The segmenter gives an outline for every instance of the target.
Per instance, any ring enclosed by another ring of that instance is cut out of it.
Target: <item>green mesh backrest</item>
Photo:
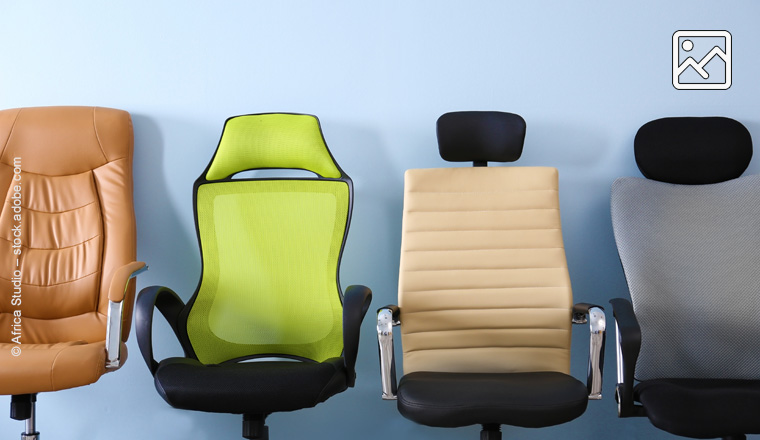
[[[316,173],[321,176],[331,178],[339,178],[341,174],[330,155],[324,141],[317,118],[310,115],[276,114],[262,114],[233,117],[227,121],[217,152],[205,178],[209,180],[222,179],[242,170],[273,168],[305,169]]]
[[[199,360],[204,363],[217,363],[236,358],[266,354],[296,356],[320,361],[340,355],[343,349],[342,334],[342,307],[337,277],[338,264],[347,222],[350,196],[346,180],[308,179],[234,180],[203,183],[197,186],[196,207],[203,262],[202,280],[188,316],[187,328],[190,341]],[[287,121],[291,120],[304,138],[303,121],[311,116],[275,114],[234,118],[227,122],[219,148],[207,174],[224,177],[249,168],[251,163],[264,164],[264,160],[250,155],[238,144],[224,143],[225,139],[248,139],[262,152],[267,150],[265,140],[255,139],[256,130],[238,120],[249,121],[255,127],[266,127],[261,135],[276,142],[269,149],[288,150],[276,154],[262,153],[270,162],[262,167],[271,168],[273,159],[283,168],[314,168],[296,155],[303,154],[312,158],[323,159],[322,150],[333,168],[337,169],[321,139],[318,123],[311,125],[320,142],[311,142],[309,151],[301,143],[285,144],[288,127]],[[234,170],[232,161],[218,174],[211,174],[219,159],[229,161],[228,147],[245,159]],[[287,162],[283,157],[291,157],[294,162]]]

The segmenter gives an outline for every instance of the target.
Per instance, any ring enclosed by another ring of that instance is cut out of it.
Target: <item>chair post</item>
[[[483,424],[481,433],[480,440],[502,440],[501,428],[501,424]]]
[[[36,399],[33,399],[31,403],[31,408],[30,417],[26,421],[26,428],[25,432],[21,434],[21,440],[39,440],[40,435],[36,428]]]
[[[21,440],[39,440],[40,435],[36,428],[36,394],[25,394],[21,395],[13,395],[11,398],[11,408],[10,415],[13,419],[26,422],[26,429],[21,435]]]
[[[269,431],[268,426],[265,425],[266,414],[245,414],[243,417],[243,438],[251,440],[269,440]]]

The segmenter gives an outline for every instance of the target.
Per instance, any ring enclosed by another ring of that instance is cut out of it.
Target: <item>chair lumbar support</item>
[[[21,435],[21,440],[39,440],[40,433],[36,431],[36,394],[24,394],[22,395],[15,395],[11,396],[11,418],[17,420],[26,421],[26,430]]]
[[[483,424],[481,433],[480,440],[502,440],[501,428],[501,424]]]
[[[243,438],[251,440],[269,440],[269,429],[265,423],[266,415],[257,414],[253,415],[249,414],[245,414],[243,417]]]

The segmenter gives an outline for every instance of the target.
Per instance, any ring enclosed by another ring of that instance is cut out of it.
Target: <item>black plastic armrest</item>
[[[362,285],[353,285],[346,288],[343,300],[343,328],[344,350],[344,358],[347,374],[347,383],[349,387],[353,387],[356,379],[355,366],[358,353],[360,334],[360,327],[364,317],[369,308],[371,302],[372,294],[371,290],[367,287]]]
[[[151,373],[154,374],[158,366],[158,364],[153,357],[152,340],[152,331],[153,311],[154,307],[158,309],[167,321],[179,339],[179,316],[185,305],[176,293],[167,287],[159,286],[150,286],[141,290],[137,298],[135,308],[135,323],[137,339],[140,351]]]
[[[626,299],[617,298],[609,301],[613,307],[613,313],[616,323],[617,339],[616,343],[617,359],[617,376],[616,398],[618,402],[618,409],[619,417],[644,416],[643,407],[634,404],[633,393],[635,368],[641,345],[641,330],[630,301]]]

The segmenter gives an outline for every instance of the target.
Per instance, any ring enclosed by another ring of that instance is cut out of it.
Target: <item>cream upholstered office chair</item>
[[[36,440],[39,435],[35,426],[36,393],[60,390],[94,383],[102,375],[121,366],[126,357],[125,342],[129,333],[134,292],[132,277],[146,265],[135,261],[136,248],[132,188],[132,161],[133,139],[130,115],[125,111],[96,107],[43,107],[0,110],[0,186],[6,194],[0,219],[0,329],[0,394],[11,395],[11,418],[27,421],[22,440]]]
[[[501,439],[500,424],[537,428],[562,423],[582,415],[589,399],[601,399],[605,316],[601,307],[573,302],[560,225],[557,169],[540,167],[486,167],[488,161],[512,162],[521,156],[526,124],[519,115],[496,112],[459,112],[445,114],[439,119],[437,129],[440,153],[445,161],[473,161],[475,167],[410,170],[406,171],[399,284],[399,306],[385,306],[378,311],[378,331],[384,399],[397,399],[400,414],[420,424],[441,427],[482,425],[481,440]],[[584,322],[589,315],[591,338],[588,381],[586,385],[569,375],[570,363],[571,322]],[[404,375],[396,385],[392,326],[401,323]]]

